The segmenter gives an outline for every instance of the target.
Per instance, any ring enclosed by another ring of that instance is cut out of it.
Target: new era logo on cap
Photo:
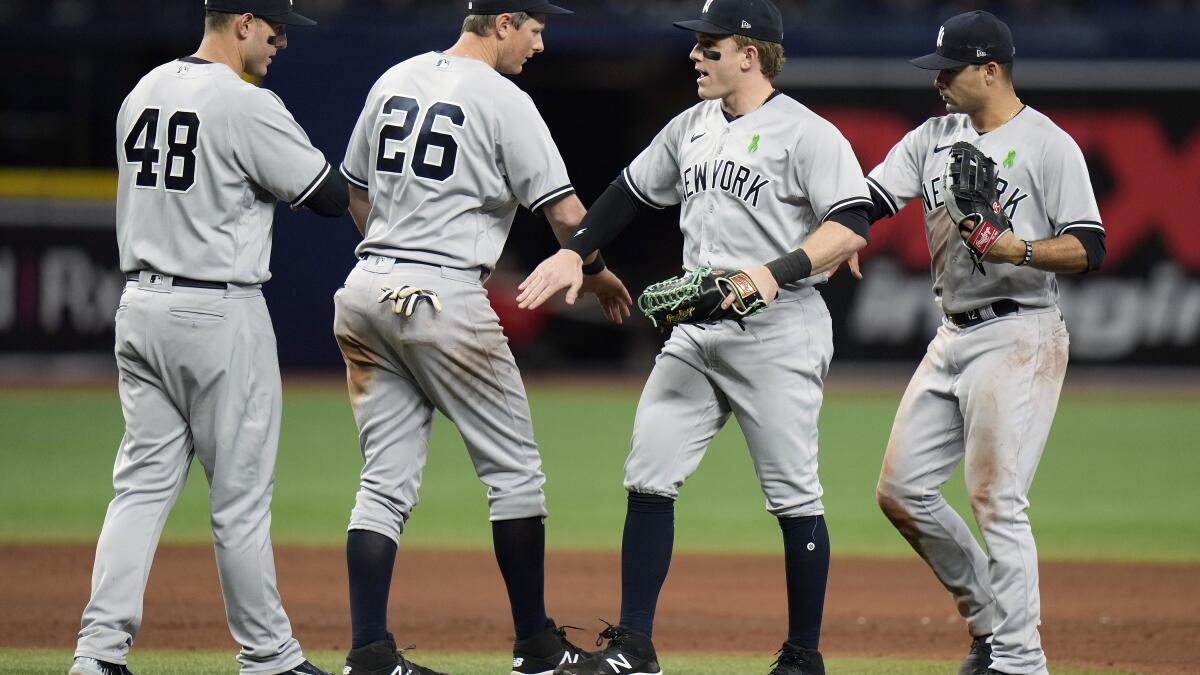
[[[741,22],[741,28],[746,29],[752,28],[752,25],[747,21],[743,19]]]

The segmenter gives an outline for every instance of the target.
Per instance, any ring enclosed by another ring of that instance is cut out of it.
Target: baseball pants
[[[281,386],[273,328],[259,288],[202,289],[174,287],[170,277],[143,272],[139,281],[127,283],[117,312],[115,353],[119,372],[119,393],[127,428],[117,453],[113,475],[114,492],[97,545],[90,600],[83,614],[76,655],[122,664],[141,626],[144,592],[154,553],[170,509],[184,488],[193,456],[199,460],[209,484],[212,532],[220,584],[231,634],[242,648],[238,658],[243,674],[278,673],[305,661],[280,601],[270,538],[270,509],[281,414]]]
[[[1003,672],[1040,675],[1048,672],[1039,634],[1040,602],[1036,548],[1027,511],[1029,490],[1047,440],[1065,375],[1069,337],[1056,307],[997,318],[965,329],[943,322],[902,398],[887,447],[877,491],[880,507],[951,593],[973,636],[993,634],[992,665]],[[988,551],[984,552],[959,514],[945,500],[940,489],[963,460],[970,505]]]

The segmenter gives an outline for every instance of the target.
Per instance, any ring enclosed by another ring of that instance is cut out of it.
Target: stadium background
[[[789,62],[777,86],[838,124],[867,170],[909,129],[941,109],[929,74],[910,67],[906,59],[930,50],[940,20],[963,9],[990,8],[1012,24],[1018,51],[1015,80],[1021,100],[1049,113],[1084,149],[1108,230],[1108,257],[1102,273],[1061,280],[1073,351],[1064,400],[1031,500],[1048,582],[1046,639],[1083,672],[1191,673],[1200,624],[1186,605],[1200,587],[1200,459],[1200,242],[1189,212],[1200,196],[1200,1],[783,1]],[[0,106],[0,673],[60,672],[86,595],[91,551],[112,486],[106,481],[121,428],[111,353],[113,312],[122,286],[112,229],[115,113],[125,94],[148,69],[194,50],[203,26],[199,1],[6,0],[0,4],[0,52],[6,71]],[[827,628],[837,673],[935,673],[923,658],[954,659],[962,645],[953,610],[873,504],[872,490],[895,402],[937,322],[918,205],[874,228],[861,283],[842,274],[824,289],[835,320],[835,361],[822,428],[822,468],[837,551],[834,574]],[[620,470],[636,397],[662,337],[638,316],[619,328],[603,324],[593,305],[525,313],[511,307],[517,281],[555,246],[546,223],[522,211],[489,289],[530,386],[535,422],[550,478],[551,601],[566,582],[595,586],[579,604],[613,619],[613,561],[621,527]],[[337,551],[357,472],[353,427],[341,386],[330,299],[353,262],[354,226],[279,209],[268,297],[288,386],[274,521],[285,600],[309,649],[340,649],[346,620]],[[517,80],[541,108],[585,204],[591,202],[666,121],[695,100],[689,36],[669,23],[695,12],[698,1],[567,1],[579,15],[551,19],[544,53]],[[779,618],[777,583],[746,597],[749,571],[773,564],[779,549],[736,429],[723,432],[679,505],[679,564],[669,582],[662,616],[691,628],[729,613],[767,637],[726,651],[668,632],[663,637],[672,651],[762,653]],[[457,3],[404,0],[299,0],[299,9],[323,25],[296,31],[266,80],[333,163],[339,162],[366,91],[383,69],[411,55],[451,45],[458,31]],[[229,652],[211,567],[208,539],[203,480],[194,476],[169,524],[152,581],[141,648],[218,649],[210,672],[229,672]],[[450,425],[439,419],[426,478],[422,504],[403,545],[426,557],[454,549],[478,593],[495,592],[481,492]],[[461,650],[504,650],[504,612],[498,595],[485,611],[449,602],[440,623],[397,618],[396,624],[464,672],[488,672]],[[680,243],[676,210],[643,215],[604,254],[632,291],[678,270]],[[766,556],[732,564],[716,600],[682,600],[684,579],[726,569],[720,555]],[[682,657],[673,673],[706,673],[719,666]],[[167,580],[197,578],[195,596],[178,597]],[[1105,598],[1064,617],[1061,609],[1088,592]],[[878,559],[913,576],[894,579],[865,566]],[[474,647],[447,636],[473,621]],[[305,594],[326,587],[325,603],[305,604]],[[443,564],[417,556],[411,574]],[[856,657],[904,655],[901,665]],[[430,603],[443,603],[429,579]]]

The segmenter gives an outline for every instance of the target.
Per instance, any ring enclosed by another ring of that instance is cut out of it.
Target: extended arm
[[[1105,235],[1100,231],[1083,229],[1069,231],[1053,238],[1028,242],[1030,246],[1010,232],[1001,237],[985,259],[991,262],[1009,263],[1015,265],[1026,264],[1037,269],[1058,273],[1080,274],[1100,269],[1106,252]],[[1032,254],[1028,262],[1024,260],[1031,249]]]

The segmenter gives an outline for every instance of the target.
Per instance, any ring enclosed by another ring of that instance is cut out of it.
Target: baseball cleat
[[[786,641],[777,653],[777,658],[769,675],[825,675],[823,659],[818,650],[799,647]]]
[[[551,675],[558,665],[577,663],[593,654],[574,645],[566,639],[566,628],[575,628],[570,626],[556,627],[551,618],[545,629],[534,636],[514,643],[512,675]]]
[[[350,651],[347,656],[342,675],[447,675],[421,666],[406,660],[403,655],[404,650],[397,650],[393,636],[389,633],[387,638]]]
[[[298,666],[282,672],[276,675],[331,675],[320,669],[310,662],[306,660]]]
[[[969,653],[962,663],[957,675],[987,675],[991,661],[991,634],[985,636],[973,637]]]
[[[594,653],[581,659],[576,663],[563,663],[554,670],[554,675],[659,675],[662,671],[659,665],[654,647],[649,636],[619,625],[609,625],[601,634],[597,642],[598,647],[605,638],[609,640],[607,647],[601,652]]]
[[[67,675],[133,675],[126,665],[107,662],[87,657],[76,657],[70,670]]]

